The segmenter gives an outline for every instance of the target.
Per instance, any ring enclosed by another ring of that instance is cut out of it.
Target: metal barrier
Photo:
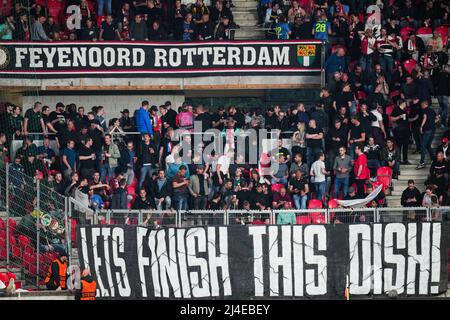
[[[107,224],[142,224],[157,227],[184,227],[212,225],[278,224],[336,224],[340,223],[347,224],[362,223],[366,224],[375,223],[410,222],[441,221],[450,213],[450,207],[440,207],[434,208],[414,207],[408,208],[399,207],[395,208],[340,208],[306,209],[298,210],[294,209],[286,210],[190,210],[177,211],[173,210],[160,211],[154,210],[102,210],[94,215],[94,223]],[[120,221],[113,219],[120,215]]]
[[[201,210],[187,210],[185,211],[177,211],[178,219],[178,226],[182,227],[210,225],[222,225],[227,224],[227,220],[226,211],[219,210],[215,211]]]
[[[431,221],[429,214],[429,209],[425,207],[404,207],[396,208],[389,207],[385,208],[377,208],[378,218],[377,222],[387,223],[400,222],[398,223],[405,222],[420,222]]]
[[[444,206],[442,207],[435,207],[429,208],[429,217],[430,221],[450,221],[450,206]]]
[[[275,224],[273,217],[273,211],[269,210],[226,210],[226,225],[253,224]]]
[[[16,166],[8,164],[0,170],[0,198],[6,214],[5,220],[1,219],[0,226],[0,260],[3,260],[7,269],[21,269],[23,276],[24,284],[39,287],[47,273],[52,262],[60,252],[66,251],[70,254],[67,238],[69,230],[67,216],[68,208],[66,198],[53,190],[51,180],[39,180],[26,175]]]
[[[334,224],[341,223],[345,224],[360,223],[369,223],[378,222],[378,217],[376,208],[337,208],[335,209],[328,209],[328,214],[330,223],[336,223]]]

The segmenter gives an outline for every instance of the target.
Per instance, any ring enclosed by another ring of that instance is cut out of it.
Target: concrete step
[[[241,17],[243,18],[235,19],[235,23],[239,25],[240,27],[245,26],[250,26],[256,28],[257,24],[257,20],[249,20],[245,18]]]
[[[412,168],[413,169],[407,169],[400,166],[400,173],[401,173],[399,177],[419,177],[426,176],[430,173],[429,172],[428,170]]]
[[[421,182],[425,182],[426,179],[427,181],[427,175],[417,174],[413,175],[399,175],[398,177],[398,181],[407,181],[411,179],[412,179],[417,183]]]
[[[237,30],[235,32],[235,39],[264,39],[265,33],[264,35],[264,31],[260,30],[259,29],[258,31],[256,26],[242,26]]]
[[[246,20],[254,22],[254,25],[256,25],[258,21],[258,18],[256,10],[249,12],[233,12],[234,21],[238,24],[240,25],[240,21],[241,22]]]
[[[256,10],[258,4],[255,0],[255,2],[251,1],[243,1],[237,2],[233,1],[234,5],[235,3],[235,8],[233,8],[233,16],[235,12],[235,11],[240,9],[243,8],[250,8]]]

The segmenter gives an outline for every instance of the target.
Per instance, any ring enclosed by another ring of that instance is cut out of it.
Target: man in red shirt
[[[369,178],[370,177],[369,170],[367,167],[367,158],[363,151],[363,147],[359,145],[358,144],[355,148],[355,152],[356,158],[354,162],[354,173],[356,181],[357,187],[357,193],[359,197],[364,198],[365,194],[364,186],[366,182]]]

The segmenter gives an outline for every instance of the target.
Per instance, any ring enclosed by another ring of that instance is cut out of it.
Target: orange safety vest
[[[62,289],[66,289],[66,277],[67,267],[67,263],[62,263],[59,259],[55,259],[49,267],[49,270],[47,275],[45,279],[45,283],[48,283],[52,277],[52,267],[53,263],[57,263],[59,268],[59,273],[60,281],[59,285],[61,288]]]
[[[96,293],[96,289],[97,285],[95,280],[92,280],[92,282],[88,282],[88,281],[82,279],[81,282],[82,289],[81,290],[81,296],[80,300],[95,300]]]

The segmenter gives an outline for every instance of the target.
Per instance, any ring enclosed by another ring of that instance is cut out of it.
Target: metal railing
[[[364,224],[377,223],[408,222],[420,222],[443,221],[445,216],[450,215],[450,207],[425,208],[421,207],[384,207],[382,208],[338,208],[275,210],[158,210],[101,210],[95,212],[90,223],[99,224],[117,224],[144,225],[157,228],[166,227],[185,227],[209,225],[213,226],[222,225],[257,224],[342,224],[364,223]]]
[[[6,164],[6,166],[0,169],[0,207],[1,211],[0,226],[0,264],[8,270],[21,271],[23,284],[33,287],[40,288],[52,262],[62,251],[67,252],[70,266],[71,259],[73,235],[72,230],[72,214],[75,210],[82,211],[84,215],[88,215],[89,210],[75,200],[57,193],[51,180],[45,179],[41,180],[27,175],[11,164]]]

